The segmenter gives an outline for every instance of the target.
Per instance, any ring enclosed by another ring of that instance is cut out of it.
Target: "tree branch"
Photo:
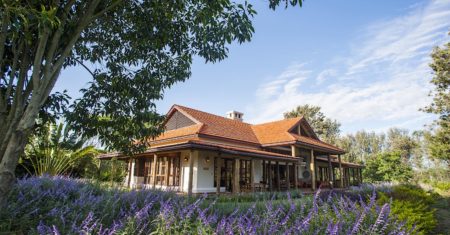
[[[3,67],[4,58],[5,44],[7,36],[7,30],[9,19],[9,11],[8,13],[7,9],[4,9],[3,15],[1,23],[0,42],[0,67]]]
[[[43,32],[39,41],[35,55],[33,66],[33,70],[31,80],[33,84],[34,89],[39,89],[41,70],[42,62],[44,55],[45,50],[49,35],[49,30],[48,26],[44,26]]]
[[[89,72],[93,78],[95,78],[95,74],[81,61],[75,58],[73,59],[77,62]]]
[[[95,19],[101,16],[107,12],[113,9],[119,5],[121,2],[122,4],[122,0],[117,0],[110,5],[111,6],[106,7],[102,10],[97,13],[96,13],[91,17],[94,19]]]

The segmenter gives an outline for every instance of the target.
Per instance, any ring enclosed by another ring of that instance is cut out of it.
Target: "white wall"
[[[214,159],[217,154],[209,153],[211,152],[201,151],[198,155],[197,161],[194,162],[194,168],[196,173],[194,179],[195,177],[193,188],[193,192],[196,193],[210,192],[214,192],[217,190],[214,186]],[[207,158],[209,160],[207,163]]]
[[[187,192],[188,192],[188,188],[189,172],[189,161],[186,161],[185,158],[189,159],[189,152],[186,151],[181,153],[181,177],[180,181],[182,190],[180,191]]]

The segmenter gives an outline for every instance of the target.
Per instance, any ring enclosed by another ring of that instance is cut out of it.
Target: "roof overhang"
[[[346,152],[342,150],[342,151],[335,150],[330,148],[327,148],[311,144],[306,143],[299,141],[294,140],[294,141],[279,142],[275,143],[265,144],[261,145],[264,147],[271,147],[289,145],[295,145],[301,147],[305,147],[311,149],[325,152],[331,154],[345,154]]]
[[[132,158],[144,156],[154,153],[167,152],[179,150],[194,149],[200,149],[205,150],[216,151],[222,153],[259,158],[271,160],[281,160],[293,162],[297,162],[301,158],[296,158],[288,156],[282,156],[279,154],[267,152],[268,153],[263,153],[253,152],[252,150],[234,149],[230,147],[224,147],[205,144],[198,143],[194,143],[186,142],[188,143],[183,143],[166,146],[163,146],[151,148],[142,153],[136,154]],[[130,158],[130,156],[126,156],[118,152],[113,153],[103,154],[97,158],[106,160],[110,159],[115,158],[122,160]]]

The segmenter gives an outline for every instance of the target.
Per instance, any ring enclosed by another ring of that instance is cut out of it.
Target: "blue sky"
[[[429,81],[432,76],[429,66],[431,48],[450,40],[446,33],[450,30],[450,0],[430,1],[414,1],[410,0],[394,1],[362,1],[358,0],[336,1],[329,0],[305,1],[303,8],[279,9],[275,11],[269,10],[267,1],[251,1],[258,13],[254,19],[255,33],[251,42],[240,45],[232,44],[228,59],[215,64],[205,64],[201,58],[195,58],[192,70],[192,77],[184,83],[179,83],[165,93],[165,99],[157,102],[159,112],[164,113],[175,103],[222,115],[231,110],[237,110],[244,113],[244,121],[252,123],[259,123],[282,118],[282,114],[298,105],[307,104],[320,105],[327,116],[341,122],[344,134],[363,129],[371,131],[383,131],[391,127],[398,127],[416,130],[431,122],[434,117],[418,110],[431,102],[428,93],[431,88]],[[64,70],[54,90],[60,91],[66,89],[73,98],[80,97],[79,89],[85,86],[90,79],[89,74],[80,67]]]

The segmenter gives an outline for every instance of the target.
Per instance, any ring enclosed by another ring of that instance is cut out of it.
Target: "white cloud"
[[[430,1],[430,3],[422,8],[418,7],[413,9],[409,14],[387,21],[379,22],[368,27],[367,32],[362,39],[364,42],[356,46],[354,50],[357,50],[354,62],[350,64],[347,73],[349,75],[364,71],[366,68],[382,62],[398,62],[410,59],[430,53],[430,46],[443,43],[447,39],[445,36],[450,28],[450,1],[446,0]]]
[[[337,71],[333,69],[327,69],[325,70],[324,70],[317,75],[316,81],[317,85],[319,85],[323,83],[326,80],[337,75]]]
[[[293,63],[273,80],[261,85],[256,92],[256,96],[260,99],[266,100],[282,92],[293,92],[297,86],[299,86],[303,81],[307,79],[311,71],[304,69],[306,63]]]
[[[255,117],[251,122],[258,123],[281,118],[283,113],[301,104],[311,104],[321,106],[325,114],[341,122],[344,130],[354,130],[356,123],[364,123],[365,128],[384,129],[389,126],[396,125],[413,129],[419,129],[425,121],[429,120],[429,116],[418,109],[425,106],[431,101],[427,94],[431,88],[429,81],[431,75],[428,66],[430,60],[429,55],[433,47],[449,40],[447,33],[450,27],[450,1],[432,1],[425,5],[416,5],[407,15],[374,24],[368,27],[364,36],[357,39],[350,53],[349,59],[340,59],[349,63],[333,64],[313,77],[305,64],[298,63],[289,67],[274,80],[260,85],[255,103],[251,107],[249,116]],[[321,85],[320,90],[312,91],[306,84],[314,81],[317,85]],[[327,79],[335,76],[340,79]]]

